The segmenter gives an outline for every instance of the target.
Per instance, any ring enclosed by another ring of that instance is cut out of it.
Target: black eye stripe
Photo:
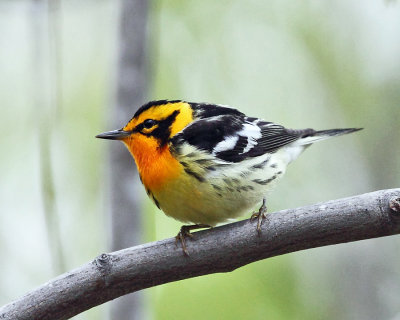
[[[160,120],[147,119],[140,123],[136,128],[131,131],[133,132],[137,132],[141,134],[149,137],[153,137],[159,140],[160,147],[164,146],[167,142],[170,137],[171,130],[170,126],[174,123],[175,119],[180,112],[179,110],[175,110],[175,111],[165,118]],[[154,130],[148,130],[153,129]]]

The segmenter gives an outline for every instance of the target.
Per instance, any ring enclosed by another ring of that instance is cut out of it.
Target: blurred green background
[[[295,128],[365,127],[363,132],[313,145],[289,168],[285,177],[271,194],[268,201],[270,211],[299,206],[376,190],[400,187],[400,4],[396,1],[255,1],[181,1],[150,1],[148,24],[149,100],[169,98],[228,104],[246,113]],[[120,2],[115,0],[65,1],[50,21],[43,18],[34,1],[2,1],[0,5],[0,148],[0,252],[1,256],[0,305],[7,303],[50,279],[61,270],[69,270],[89,261],[107,249],[107,144],[94,139],[94,135],[110,129],[108,120],[114,99]],[[142,318],[150,319],[400,319],[400,239],[396,236],[304,251],[251,264],[231,273],[212,275],[177,282],[145,290],[145,311]],[[144,207],[143,243],[174,236],[181,224],[167,218],[146,200]],[[46,205],[59,216],[50,228],[60,240],[49,244],[46,228]],[[106,319],[108,309],[106,304],[79,315],[75,319]],[[46,178],[54,182],[54,187],[46,190]],[[46,160],[46,143],[50,151]]]

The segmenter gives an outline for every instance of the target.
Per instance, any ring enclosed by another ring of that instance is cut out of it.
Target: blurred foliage
[[[399,26],[400,7],[369,3],[366,7],[362,3],[337,1],[326,3],[311,1],[294,4],[289,1],[204,2],[195,6],[193,1],[181,1],[174,4],[156,1],[152,18],[157,23],[152,31],[155,43],[154,92],[151,98],[182,98],[193,101],[206,101],[232,105],[251,115],[255,115],[296,128],[365,127],[364,132],[312,147],[293,165],[269,199],[269,208],[273,210],[301,205],[383,188],[398,187],[400,179],[400,154],[392,148],[400,142],[400,128],[395,123],[399,113],[400,65],[398,60],[399,46],[378,36],[385,31],[386,36],[396,38],[395,28]],[[392,294],[399,294],[400,282],[362,265],[379,264],[388,259],[398,268],[398,239],[393,238],[386,240],[375,240],[391,247],[394,251],[374,256],[375,246],[364,246],[366,256],[354,265],[365,270],[365,275],[353,283],[359,290],[349,289],[346,283],[356,278],[342,259],[351,250],[359,250],[360,244],[352,244],[338,252],[325,248],[259,262],[245,267],[230,274],[208,276],[166,285],[155,289],[156,319],[202,319],[206,318],[233,319],[253,318],[284,319],[336,319],[341,318],[374,319],[390,317],[400,311],[394,304],[382,302],[376,284],[393,280]],[[172,226],[178,231],[179,224],[161,216],[156,218],[157,238],[170,236]],[[322,250],[326,252],[322,261],[318,260]],[[321,280],[313,280],[316,271]],[[387,56],[382,57],[382,46]],[[369,290],[376,293],[365,294]],[[361,298],[352,298],[353,294]]]
[[[213,102],[231,105],[250,115],[257,116],[295,128],[365,127],[363,132],[314,145],[288,169],[286,176],[271,194],[268,203],[270,211],[313,203],[385,188],[399,187],[400,175],[400,132],[398,121],[400,114],[400,44],[397,37],[400,26],[400,7],[398,2],[372,1],[305,1],[297,3],[290,1],[153,1],[149,21],[149,66],[152,90],[148,100],[162,98]],[[228,274],[211,275],[164,285],[146,290],[149,318],[160,319],[322,319],[398,319],[400,286],[399,237],[391,237],[311,250],[254,263]],[[53,168],[56,208],[60,216],[61,236],[67,270],[77,266],[107,250],[107,220],[105,216],[107,144],[93,139],[94,135],[107,129],[107,120],[114,93],[118,18],[118,1],[84,1],[62,1],[60,14],[62,106],[52,127],[50,157]],[[51,260],[47,244],[41,196],[39,140],[40,116],[33,103],[37,88],[42,90],[44,108],[52,107],[46,98],[51,88],[51,70],[48,65],[49,53],[47,39],[32,37],[31,24],[35,16],[34,1],[0,1],[0,61],[2,73],[0,77],[0,145],[3,153],[0,159],[0,249],[3,259],[0,277],[0,304],[4,304],[51,278]],[[147,202],[144,209],[146,217],[143,239],[149,241],[174,236],[181,224],[168,218]],[[98,319],[106,314],[104,306],[79,315],[76,319]],[[36,40],[43,45],[43,66],[35,65],[33,48]],[[37,77],[37,70],[44,72],[44,79]]]

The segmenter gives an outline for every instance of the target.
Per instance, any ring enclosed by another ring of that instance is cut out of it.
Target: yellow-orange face
[[[134,158],[143,183],[150,191],[155,191],[167,185],[168,180],[173,179],[181,173],[182,167],[180,163],[171,155],[168,145],[169,139],[179,132],[193,120],[192,110],[190,106],[187,102],[177,101],[158,101],[151,102],[143,106],[137,111],[132,119],[121,129],[103,133],[97,136],[99,138],[121,140],[127,147]]]

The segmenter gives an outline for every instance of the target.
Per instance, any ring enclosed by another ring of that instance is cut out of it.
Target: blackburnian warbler
[[[262,202],[262,207],[251,217],[258,220],[257,231],[261,232],[261,225],[266,213],[265,197],[267,192],[276,181],[282,177],[288,164],[297,158],[304,149],[316,141],[361,130],[357,128],[323,130],[303,129],[297,130],[287,129],[280,125],[253,117],[249,117],[235,109],[226,106],[202,103],[194,103],[177,100],[172,101],[161,100],[147,103],[140,108],[122,129],[106,132],[95,136],[98,138],[120,140],[125,144],[135,160],[141,180],[150,198],[165,214],[185,223],[194,223],[182,227],[176,238],[181,241],[184,253],[188,254],[185,241],[185,236],[191,236],[190,230],[198,228],[211,227],[246,213]]]

